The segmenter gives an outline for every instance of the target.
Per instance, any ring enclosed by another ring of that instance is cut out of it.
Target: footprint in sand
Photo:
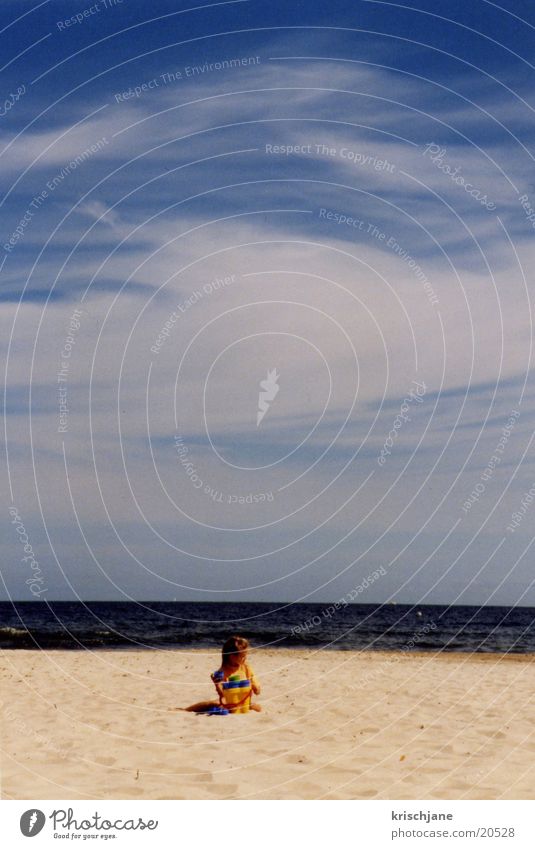
[[[211,796],[217,799],[234,798],[240,798],[239,787],[237,784],[214,784],[210,786],[210,792]]]
[[[118,787],[116,792],[117,792],[119,798],[123,798],[128,799],[128,798],[137,797],[145,795],[146,791],[141,787],[123,786],[125,787]]]
[[[460,796],[470,792],[473,788],[472,785],[462,781],[460,782],[456,782],[446,785],[447,792],[454,794],[451,798],[459,798]]]
[[[210,772],[200,773],[199,775],[194,777],[194,781],[195,780],[202,782],[213,782],[214,778],[213,773]]]
[[[101,765],[106,766],[110,766],[116,763],[117,759],[113,757],[105,756],[101,756],[103,757],[97,757],[95,758],[95,762]]]
[[[184,778],[187,781],[213,782],[213,773],[210,771],[191,768],[187,773],[179,773],[180,777]]]
[[[378,791],[373,789],[367,789],[369,790],[360,791],[358,794],[357,798],[370,798],[375,797],[378,793]]]
[[[310,759],[304,755],[290,755],[285,759],[287,763],[294,764],[298,764],[307,765],[311,763]]]

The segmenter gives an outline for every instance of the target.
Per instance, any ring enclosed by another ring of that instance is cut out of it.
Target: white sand
[[[209,718],[169,709],[213,696],[209,673],[218,666],[218,654],[199,651],[154,651],[44,652],[4,651],[0,665],[2,688],[2,798],[23,799],[143,798],[154,799],[268,798],[275,799],[357,798],[366,799],[535,798],[535,754],[534,657],[363,653],[351,652],[257,651],[251,659],[263,688],[263,713]]]

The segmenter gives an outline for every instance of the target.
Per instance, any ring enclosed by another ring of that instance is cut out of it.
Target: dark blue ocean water
[[[0,647],[7,649],[42,647],[47,649],[191,647],[206,648],[218,647],[227,636],[237,633],[247,637],[254,647],[310,648],[429,651],[494,652],[535,653],[535,608],[477,607],[462,606],[352,605],[335,610],[327,605],[307,604],[280,605],[263,603],[118,602],[0,602]]]

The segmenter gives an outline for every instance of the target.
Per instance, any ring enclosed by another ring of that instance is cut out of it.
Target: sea
[[[409,605],[397,604],[351,604],[346,606],[294,603],[105,602],[31,601],[27,602],[0,602],[0,649],[132,649],[217,648],[232,634],[244,635],[255,648],[276,648],[426,652],[535,653],[535,608],[526,607]]]

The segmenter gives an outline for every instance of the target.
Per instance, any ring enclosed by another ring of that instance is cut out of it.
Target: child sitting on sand
[[[249,698],[249,709],[260,712],[263,708],[258,704],[252,704],[252,693],[256,695],[260,695],[260,688],[252,668],[247,662],[247,654],[249,647],[248,639],[238,636],[234,636],[227,639],[222,648],[222,662],[220,667],[211,677],[218,694],[220,700],[200,702],[190,706],[184,710],[200,713],[208,712],[211,708],[224,704],[225,700],[225,691],[222,686],[232,675],[235,681],[236,676],[250,681],[252,692]]]

